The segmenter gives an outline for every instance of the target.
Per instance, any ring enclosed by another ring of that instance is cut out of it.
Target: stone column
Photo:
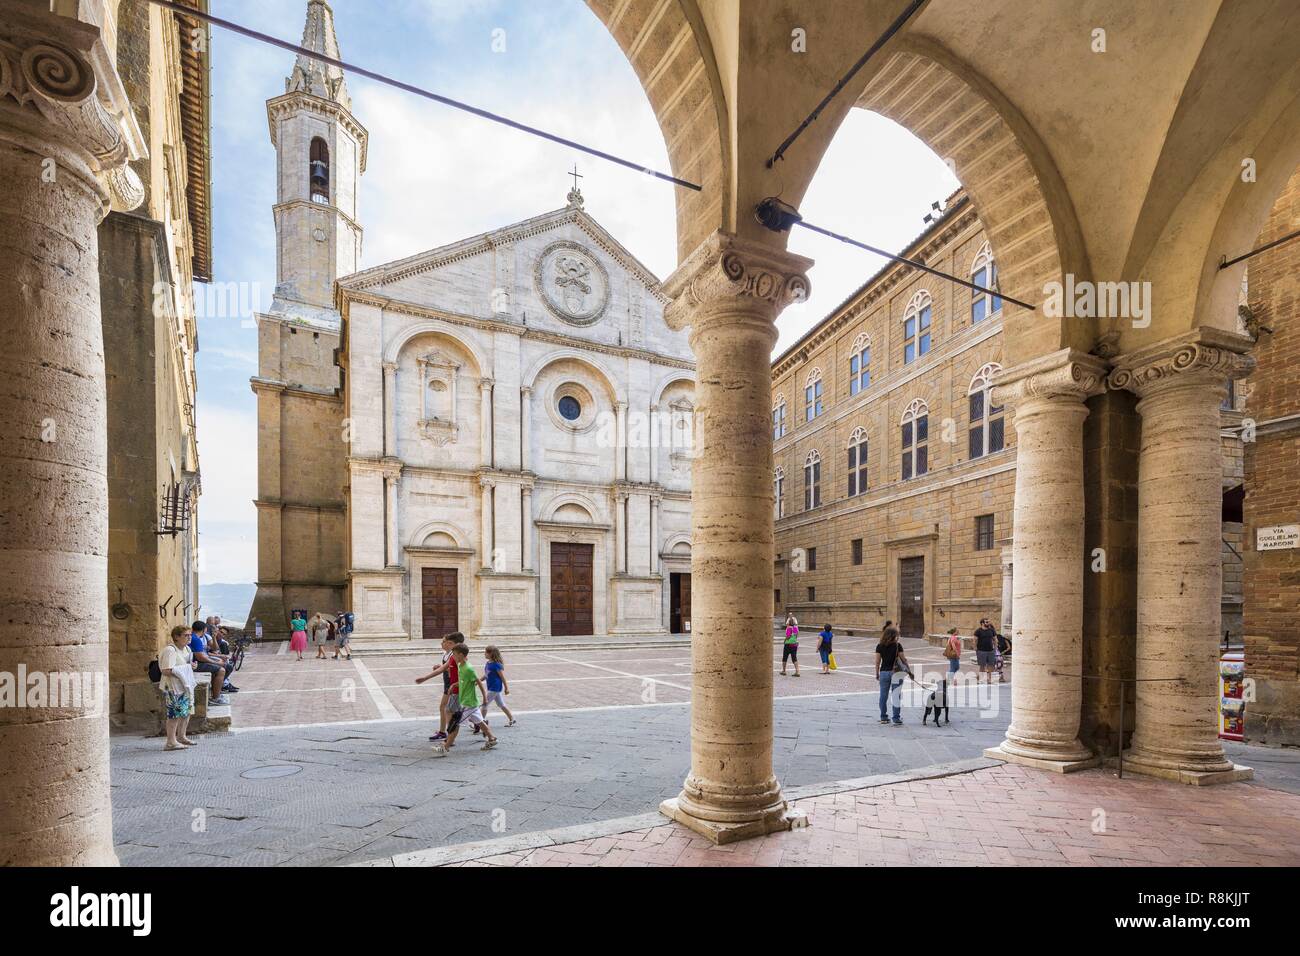
[[[629,495],[626,491],[618,490],[615,494],[614,502],[615,548],[615,569],[616,573],[622,574],[627,572],[626,554],[627,550],[627,503]]]
[[[0,713],[0,866],[116,866],[112,835],[108,732],[108,513],[105,374],[100,304],[97,226],[109,209],[131,210],[144,199],[140,181],[125,164],[140,133],[126,103],[112,101],[117,84],[97,27],[48,13],[49,5],[5,3],[0,21],[0,344],[5,370],[0,402],[0,602],[0,672],[72,676],[93,681],[95,699],[6,708]],[[134,613],[156,616],[157,607],[145,606]]]
[[[383,363],[384,434],[383,447],[385,456],[396,457],[396,375],[398,367],[396,363]],[[422,402],[424,401],[423,394],[428,389],[422,389]]]
[[[616,444],[615,481],[625,481],[627,477],[626,458],[626,443],[627,404],[619,401],[616,405],[616,429],[615,440]]]
[[[480,381],[480,424],[481,464],[485,467],[492,468],[494,463],[493,452],[492,423],[492,395],[493,379],[483,377]]]
[[[1011,636],[1014,623],[1013,607],[1014,603],[1013,591],[1014,569],[1013,547],[1011,543],[1002,547],[1001,556],[1002,588],[1000,623],[1000,631],[1004,634]]]
[[[657,405],[650,405],[650,425],[648,430],[649,446],[649,474],[647,480],[652,484],[657,483],[658,477],[657,472],[658,450],[660,435]]]
[[[398,518],[398,485],[400,472],[391,470],[385,473],[385,523],[386,551],[385,558],[386,564],[389,568],[400,566],[400,548]]]
[[[664,285],[672,300],[665,317],[674,330],[688,326],[698,371],[696,457],[693,464],[693,514],[691,769],[680,795],[660,806],[664,813],[720,844],[789,827],[796,814],[788,809],[773,771],[773,689],[771,605],[773,564],[771,393],[770,358],[777,334],[774,322],[784,305],[807,297],[809,260],[763,244],[716,232],[683,263]]]
[[[532,556],[533,519],[532,512],[532,486],[525,485],[521,488],[522,536],[522,544],[521,567],[526,572],[531,571],[533,567]]]
[[[531,470],[530,450],[531,440],[531,401],[532,389],[526,386],[521,388],[520,417],[520,465],[522,472]]]
[[[659,523],[659,517],[662,498],[661,494],[651,494],[650,499],[650,571],[651,575],[659,573],[660,568]]]
[[[492,553],[493,549],[494,517],[493,512],[493,497],[495,482],[492,478],[485,476],[480,476],[481,498],[481,566],[483,570],[490,571],[493,567]]]
[[[1065,349],[1003,372],[997,383],[998,401],[1013,405],[1017,452],[1012,555],[1015,571],[1012,587],[1015,655],[1011,721],[1003,744],[986,752],[990,756],[1063,772],[1094,765],[1096,757],[1080,741],[1084,550],[1083,423],[1088,413],[1084,401],[1102,389],[1105,367],[1099,358]]]
[[[1242,354],[1252,344],[1248,338],[1207,328],[1117,358],[1109,384],[1138,394],[1143,436],[1139,461],[1136,686],[1135,723],[1125,769],[1200,785],[1248,778],[1253,773],[1226,758],[1218,737],[1219,655],[1222,578],[1221,547],[1222,470],[1220,411],[1228,380],[1248,372],[1254,362]]]

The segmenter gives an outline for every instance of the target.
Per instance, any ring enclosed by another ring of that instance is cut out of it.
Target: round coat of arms
[[[538,258],[534,275],[535,285],[539,294],[551,312],[564,321],[577,325],[591,325],[602,317],[609,303],[610,287],[608,275],[603,265],[580,244],[568,241],[560,241],[547,246]]]

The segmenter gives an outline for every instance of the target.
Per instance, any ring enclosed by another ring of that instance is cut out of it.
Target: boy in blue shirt
[[[229,702],[221,695],[226,673],[223,664],[208,653],[208,646],[206,638],[207,623],[197,620],[192,623],[190,639],[190,648],[193,654],[195,672],[212,674],[209,703],[213,705],[223,705]]]

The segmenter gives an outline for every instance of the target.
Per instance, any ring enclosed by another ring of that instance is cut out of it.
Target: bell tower
[[[358,270],[363,232],[357,218],[358,181],[365,169],[368,134],[351,112],[351,103],[342,69],[299,54],[285,83],[285,93],[268,101],[267,110],[271,141],[277,152],[277,202],[273,209],[277,239],[277,282],[275,300],[287,312],[310,320],[321,309],[332,312],[334,279]],[[301,46],[339,60],[340,56],[332,10],[324,0],[309,0]]]
[[[347,458],[341,372],[336,360],[342,324],[334,303],[334,280],[358,270],[363,231],[358,221],[358,184],[365,168],[368,134],[353,115],[342,70],[300,53],[285,81],[285,92],[267,101],[270,138],[276,150],[277,197],[273,212],[276,241],[276,288],[269,311],[258,315],[259,370],[250,382],[258,403],[257,519],[258,523],[257,591],[247,620],[261,622],[265,638],[287,637],[289,616],[294,609],[332,613],[346,608],[347,578],[345,562]],[[335,59],[340,58],[332,11],[326,0],[308,0],[302,47]]]

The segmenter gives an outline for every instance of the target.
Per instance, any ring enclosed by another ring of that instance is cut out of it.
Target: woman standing
[[[895,687],[895,675],[897,671],[897,691],[893,697],[892,708],[893,714],[892,723],[897,726],[901,726],[901,687],[903,675],[911,672],[905,653],[899,640],[899,630],[891,625],[886,628],[881,642],[876,646],[875,668],[880,690],[879,694],[880,724],[891,723],[886,708],[890,701],[891,692]]]
[[[792,661],[794,665],[794,676],[800,676],[799,667],[797,657],[799,628],[797,620],[792,613],[788,613],[786,621],[781,669],[780,674],[786,676],[787,661]]]
[[[330,638],[330,625],[318,611],[312,619],[311,632],[311,638],[317,649],[316,659],[326,659],[326,645]]]
[[[302,654],[307,648],[307,621],[302,616],[296,616],[290,621],[291,631],[290,649],[297,653],[297,659],[300,663],[303,659]]]
[[[962,647],[962,642],[957,628],[953,627],[949,630],[949,635],[944,648],[943,655],[948,662],[948,676],[954,675],[959,672]]]
[[[179,625],[172,629],[169,643],[160,653],[159,664],[162,674],[161,684],[165,703],[166,750],[183,749],[197,744],[187,736],[188,723],[193,712],[193,695],[197,681],[194,669],[192,652],[189,647],[190,629]]]

